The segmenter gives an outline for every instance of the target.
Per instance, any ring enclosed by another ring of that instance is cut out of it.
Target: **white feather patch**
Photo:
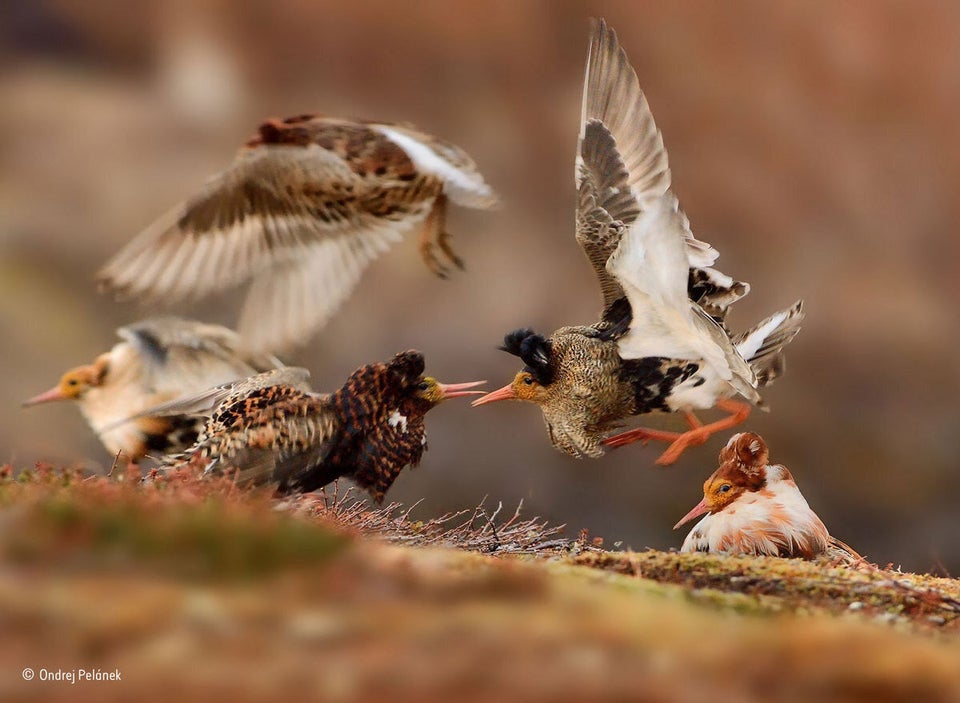
[[[404,133],[383,125],[372,126],[406,152],[418,170],[439,177],[450,190],[449,194],[456,201],[457,191],[464,191],[472,196],[493,197],[492,190],[477,173],[464,171],[456,167],[427,145]]]
[[[400,414],[399,410],[394,410],[388,419],[388,422],[391,427],[397,427],[399,426],[402,432],[406,433],[407,429],[407,419],[405,415]]]
[[[789,311],[783,311],[773,315],[763,324],[752,332],[735,346],[743,358],[750,359],[754,356],[763,344],[767,337],[781,325],[788,316]]]

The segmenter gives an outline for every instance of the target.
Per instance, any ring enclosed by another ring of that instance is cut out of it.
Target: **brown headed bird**
[[[346,299],[369,264],[410,229],[420,233],[420,252],[429,269],[443,278],[451,265],[463,268],[462,260],[453,252],[446,226],[447,202],[474,208],[489,208],[497,199],[469,156],[459,148],[408,125],[343,120],[314,114],[266,121],[240,151],[230,168],[210,178],[202,190],[130,242],[97,274],[100,285],[121,297],[170,302],[202,296],[251,281],[238,330],[251,349],[281,351],[302,343],[326,321]]]
[[[65,372],[57,386],[26,401],[25,406],[61,400],[75,400],[84,416],[110,454],[123,453],[130,461],[138,461],[148,454],[159,455],[182,449],[195,441],[199,428],[194,417],[143,415],[129,422],[122,421],[166,401],[282,365],[280,361],[269,355],[250,354],[242,350],[239,335],[225,327],[170,317],[144,320],[118,329],[117,333],[122,341],[88,365],[76,367]]]
[[[389,362],[366,365],[356,370],[339,390],[330,394],[311,393],[306,370],[293,368],[280,369],[157,408],[151,412],[211,413],[197,443],[179,455],[166,458],[164,466],[168,468],[190,463],[203,465],[206,473],[238,472],[238,481],[249,484],[276,484],[280,493],[313,491],[340,477],[351,478],[379,502],[404,467],[417,467],[427,446],[423,421],[427,412],[445,399],[483,393],[468,390],[484,381],[448,385],[424,376],[424,358],[417,350],[399,353]]]
[[[605,302],[600,322],[591,326],[563,327],[547,338],[524,328],[506,335],[503,350],[520,357],[526,366],[509,385],[475,401],[475,405],[509,399],[528,400],[541,406],[553,446],[575,456],[600,457],[605,447],[655,439],[672,443],[657,463],[672,464],[687,446],[702,443],[713,433],[743,421],[760,398],[758,390],[782,372],[782,347],[796,335],[803,316],[801,303],[771,316],[743,335],[731,336],[723,323],[729,305],[745,295],[750,287],[711,268],[718,255],[712,247],[695,239],[670,187],[671,178],[664,145],[636,76],[614,32],[601,20],[594,25],[587,64],[576,170],[578,193],[576,237],[597,273]],[[683,412],[692,429],[683,433],[637,429],[611,437],[606,436],[626,417],[653,412]],[[715,407],[730,413],[725,419],[702,426],[692,410]]]
[[[720,467],[704,482],[704,499],[675,525],[674,530],[693,518],[706,514],[691,531],[683,542],[681,552],[701,552],[811,558],[825,555],[847,561],[859,561],[863,558],[844,543],[830,536],[826,527],[801,494],[790,471],[782,465],[770,464],[768,449],[762,438],[752,432],[733,435],[719,455]]]

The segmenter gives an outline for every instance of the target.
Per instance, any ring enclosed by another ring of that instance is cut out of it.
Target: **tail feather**
[[[750,365],[756,374],[759,388],[768,385],[783,373],[785,364],[782,349],[800,332],[800,324],[804,318],[803,301],[799,300],[790,308],[773,314],[748,331],[738,336],[734,342],[737,350]]]
[[[690,269],[688,277],[688,296],[713,318],[722,323],[726,316],[728,307],[749,293],[750,287],[748,283],[738,281],[714,268],[704,267]]]

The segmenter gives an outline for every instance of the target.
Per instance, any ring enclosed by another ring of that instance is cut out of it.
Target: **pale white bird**
[[[148,415],[121,422],[153,406],[283,365],[273,356],[246,352],[237,333],[222,326],[170,317],[145,320],[119,328],[116,332],[122,341],[87,365],[79,366],[65,372],[57,386],[26,401],[28,405],[64,400],[75,400],[85,418],[111,455],[120,453],[135,462],[150,454],[157,456],[182,449],[194,441],[202,423],[193,417]]]
[[[704,482],[704,498],[676,524],[674,529],[697,517],[706,514],[693,528],[683,542],[680,552],[701,552],[811,558],[826,554],[862,560],[850,547],[831,537],[825,525],[810,507],[800,491],[791,473],[785,466],[770,463],[768,449],[761,437],[753,433],[741,433],[733,436],[721,451],[719,457],[720,467]]]

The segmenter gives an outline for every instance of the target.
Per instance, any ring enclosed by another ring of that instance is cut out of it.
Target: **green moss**
[[[63,567],[89,567],[134,568],[142,566],[194,577],[255,577],[286,567],[320,565],[339,552],[348,538],[330,527],[275,510],[271,502],[260,495],[239,497],[206,485],[139,485],[100,478],[78,482],[73,476],[30,472],[25,478],[0,483],[8,526],[0,538],[0,552],[19,561],[53,563]]]

